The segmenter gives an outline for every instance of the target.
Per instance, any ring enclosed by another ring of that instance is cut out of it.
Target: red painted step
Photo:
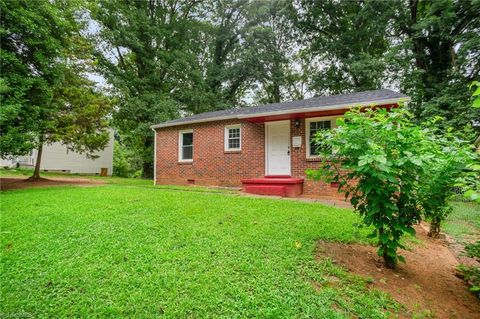
[[[297,197],[301,195],[303,191],[303,187],[304,179],[298,178],[293,178],[285,176],[267,176],[264,178],[260,178],[244,179],[241,181],[243,185],[243,190],[244,192],[262,195],[273,195],[285,197]]]
[[[270,178],[268,179],[275,178],[291,178],[291,176],[289,175],[268,175],[266,176],[264,177],[266,178]]]
[[[260,195],[273,195],[277,196],[286,197],[287,192],[286,191],[286,186],[278,185],[244,185],[244,191],[247,193],[255,194]]]

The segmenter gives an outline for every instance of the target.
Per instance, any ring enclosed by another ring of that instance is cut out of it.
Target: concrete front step
[[[298,178],[293,178],[285,176],[277,177],[269,176],[264,178],[260,178],[244,179],[241,181],[243,185],[243,191],[247,193],[262,195],[272,195],[286,197],[296,197],[300,196],[303,192],[303,187],[304,179]]]

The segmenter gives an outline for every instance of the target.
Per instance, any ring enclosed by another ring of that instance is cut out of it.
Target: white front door
[[[290,143],[290,120],[285,121],[267,122],[265,123],[266,131],[266,175],[291,175]]]

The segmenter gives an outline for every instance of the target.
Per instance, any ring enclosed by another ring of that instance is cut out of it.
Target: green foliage
[[[413,98],[408,106],[414,113],[418,123],[437,116],[443,117],[442,127],[462,128],[480,116],[479,108],[472,111],[469,106],[470,98],[467,85],[472,81],[478,78],[480,70],[480,37],[478,31],[480,24],[478,17],[480,10],[480,2],[470,0],[462,1],[440,0],[343,1],[326,0],[322,1],[297,1],[293,21],[299,35],[302,53],[308,58],[307,74],[309,89],[317,94],[340,93],[380,88],[388,82]]]
[[[480,9],[480,2],[476,1],[425,0],[399,1],[399,14],[395,21],[395,29],[404,36],[404,40],[399,42],[399,50],[403,51],[404,62],[400,67],[404,75],[401,79],[401,84],[404,91],[412,97],[412,101],[409,106],[413,109],[418,122],[437,116],[443,117],[444,121],[438,124],[445,128],[452,126],[456,128],[462,128],[472,120],[477,119],[480,115],[480,110],[471,111],[468,84],[479,76],[480,66],[480,38],[478,32],[480,24],[478,13]]]
[[[196,63],[200,48],[192,42],[198,37],[201,24],[195,22],[192,16],[197,3],[189,1],[180,1],[176,6],[167,1],[117,1],[91,1],[89,7],[91,16],[98,25],[99,31],[92,37],[97,43],[98,69],[113,87],[118,100],[118,107],[114,115],[114,124],[124,138],[123,142],[133,151],[141,155],[144,175],[151,177],[153,169],[153,134],[150,125],[178,117],[186,104],[193,108],[202,103],[203,95],[198,90],[197,80],[200,74]]]
[[[143,176],[151,176],[153,169],[153,133],[149,127],[153,124],[182,116],[257,103],[270,103],[293,99],[301,99],[313,94],[329,94],[380,88],[388,84],[410,95],[413,101],[409,105],[418,123],[437,116],[445,118],[438,126],[461,128],[480,116],[480,109],[470,109],[467,84],[478,77],[480,68],[478,26],[477,13],[480,9],[478,1],[423,0],[361,1],[298,1],[294,3],[284,0],[262,1],[168,1],[128,1],[90,0],[89,13],[100,29],[92,35],[96,42],[99,71],[112,86],[119,102],[114,117],[114,124],[124,138],[123,144],[132,151],[142,155]]]
[[[431,159],[424,163],[425,172],[420,178],[419,197],[426,217],[430,222],[430,228],[429,235],[436,238],[440,232],[440,228],[441,224],[452,211],[452,207],[449,204],[449,198],[455,194],[454,184],[465,175],[465,171],[469,165],[473,164],[476,158],[473,147],[469,142],[462,139],[460,134],[451,129],[444,132],[439,129],[437,123],[443,119],[438,118],[426,123],[426,136],[430,141],[430,148],[427,150]]]
[[[2,44],[1,48],[2,66],[0,85],[2,107],[0,113],[0,156],[28,154],[34,148],[41,149],[41,145],[56,142],[63,142],[69,149],[90,155],[94,152],[104,148],[108,140],[106,115],[110,112],[111,104],[109,100],[94,90],[94,84],[86,78],[86,73],[92,70],[91,46],[81,35],[83,25],[78,16],[82,1],[50,1],[42,2],[28,0],[24,1],[0,1],[2,25],[0,31]]]
[[[472,94],[473,100],[472,108],[480,108],[480,82],[476,81],[474,81],[470,84],[469,88],[472,89],[473,87],[474,91]]]
[[[467,244],[465,247],[465,251],[466,251],[468,256],[471,257],[475,258],[480,261],[480,241],[476,241],[478,242]]]
[[[465,172],[457,181],[457,185],[464,190],[464,197],[469,200],[474,201],[480,205],[480,164],[475,162],[468,165]],[[478,157],[478,152],[477,155]]]
[[[261,102],[280,101],[290,90],[292,95],[299,96],[292,83],[299,78],[296,73],[289,69],[289,51],[294,42],[292,24],[289,16],[293,5],[288,1],[211,1],[199,2],[183,0],[172,5],[171,1],[99,1],[91,1],[90,10],[91,17],[99,24],[99,30],[94,36],[97,42],[97,54],[100,71],[114,88],[114,92],[119,99],[118,108],[114,115],[114,124],[124,138],[123,142],[130,150],[142,155],[143,175],[151,177],[153,173],[153,133],[149,126],[178,117],[204,112],[236,107],[245,104],[242,100],[249,91],[262,91],[253,94]]]
[[[468,164],[465,172],[462,176],[457,179],[457,185],[464,190],[464,196],[466,199],[474,201],[480,204],[480,163],[478,159],[480,147],[480,136],[477,132],[474,143],[477,149],[477,161]],[[472,95],[473,101],[472,108],[477,108],[480,104],[480,83],[477,81],[473,81],[470,85],[470,89],[474,88]]]
[[[263,104],[281,102],[287,99],[303,99],[305,92],[305,70],[297,70],[293,65],[306,65],[305,57],[291,48],[297,46],[297,31],[294,25],[295,10],[291,1],[283,0],[273,1],[254,1],[249,7],[247,18],[249,24],[245,31],[245,59],[251,67],[251,78],[250,82],[254,81],[258,83],[257,87],[250,87],[255,93],[255,102]]]
[[[324,206],[320,204],[199,192],[196,187],[181,191],[145,185],[145,181],[136,179],[102,178],[107,181],[114,180],[123,183],[91,187],[67,187],[0,192],[2,206],[0,276],[0,313],[11,314],[21,310],[35,318],[82,317],[117,318],[121,317],[140,318],[164,317],[169,318],[197,317],[202,318],[348,318],[355,316],[363,318],[384,319],[397,316],[402,308],[384,293],[370,287],[363,280],[353,276],[328,260],[317,261],[314,257],[318,239],[346,242],[366,241],[366,229],[360,232],[352,226],[359,219],[351,210]],[[311,286],[314,281],[323,284],[322,289],[316,290]],[[328,280],[333,277],[337,280],[330,285]]]
[[[469,290],[475,293],[480,299],[480,267],[471,266],[467,266],[462,264],[460,264],[457,268],[462,274],[465,281],[469,284],[470,288]]]
[[[397,249],[402,247],[400,239],[405,233],[414,234],[413,225],[421,220],[421,209],[418,205],[418,190],[421,178],[426,172],[425,163],[432,159],[426,150],[431,146],[423,130],[411,122],[411,115],[403,109],[394,109],[390,111],[383,109],[367,109],[364,113],[357,109],[346,113],[344,117],[337,120],[338,127],[334,130],[322,130],[315,139],[319,146],[329,145],[335,155],[322,153],[323,163],[320,170],[310,170],[307,175],[313,178],[320,178],[339,183],[339,188],[345,191],[356,211],[361,215],[363,224],[374,227],[371,237],[378,239],[378,254],[384,258],[387,266],[394,267],[398,260],[404,260],[397,253]],[[348,183],[354,179],[355,183]]]
[[[386,31],[397,7],[397,3],[393,1],[377,1],[373,0],[361,1],[300,1],[299,7],[295,21],[296,25],[304,36],[304,51],[311,61],[308,71],[310,75],[312,89],[318,93],[340,93],[380,88],[384,82],[388,81],[387,71],[391,62],[387,53],[391,44]]]
[[[431,222],[430,235],[436,237],[440,230],[440,225],[453,210],[448,201],[454,193],[454,186],[458,179],[468,175],[464,171],[478,159],[472,146],[451,129],[443,133],[437,124],[442,118],[436,118],[422,127],[412,123],[412,115],[401,108],[389,111],[384,109],[368,109],[364,112],[357,110],[346,113],[344,118],[338,119],[338,129],[320,132],[316,138],[319,153],[323,156],[324,162],[320,171],[310,171],[309,176],[316,178],[324,178],[330,181],[339,182],[339,189],[344,190],[366,225],[374,225],[376,229],[372,235],[379,240],[379,255],[384,257],[388,264],[394,265],[397,260],[396,249],[401,246],[398,239],[406,232],[413,233],[412,225],[421,220],[422,214]],[[334,153],[326,153],[330,148]],[[353,179],[355,183],[347,183]]]
[[[116,140],[114,145],[113,164],[113,175],[120,177],[137,177],[141,176],[141,157],[131,151],[123,145]]]

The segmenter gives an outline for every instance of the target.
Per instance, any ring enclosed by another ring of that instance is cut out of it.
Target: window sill
[[[224,150],[224,153],[227,154],[236,154],[241,153],[241,149],[237,150]]]
[[[182,165],[189,165],[193,164],[193,160],[191,161],[178,161],[177,164]]]

